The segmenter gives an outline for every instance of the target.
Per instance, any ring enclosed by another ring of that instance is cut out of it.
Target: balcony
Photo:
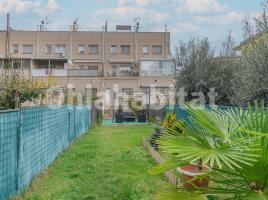
[[[141,60],[140,67],[140,73],[141,77],[170,77],[174,76],[175,72],[175,65],[173,61],[171,60]]]
[[[148,70],[141,70],[140,75],[141,73],[141,77],[170,77],[174,76],[174,70],[170,70],[158,69],[152,69]]]
[[[46,68],[48,69],[32,69],[31,72],[32,76],[35,77],[44,77],[51,76],[64,77],[68,76],[68,70],[66,69],[50,69]]]
[[[69,69],[68,72],[68,76],[73,77],[98,77],[102,76],[102,73],[101,72],[97,70],[83,69]]]
[[[132,70],[124,70],[112,71],[110,75],[109,73],[109,76],[114,77],[138,77],[139,75],[139,71],[135,69],[130,69]]]
[[[23,74],[23,76],[25,76],[25,77],[30,77],[30,69],[19,69],[19,70],[21,70],[22,74]],[[6,69],[2,69],[0,68],[0,76],[3,72]],[[18,69],[17,70],[18,70]]]

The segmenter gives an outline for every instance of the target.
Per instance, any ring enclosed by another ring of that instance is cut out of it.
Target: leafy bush
[[[179,132],[181,133],[182,131],[181,127],[185,126],[184,125],[184,121],[183,123],[182,121],[177,119],[176,114],[172,112],[168,112],[166,116],[162,123],[162,126],[166,129],[175,129]]]
[[[246,106],[248,102],[252,102],[255,100],[261,101],[264,100],[268,102],[267,94],[268,84],[268,77],[267,75],[268,71],[267,64],[268,50],[268,46],[267,42],[268,36],[259,39],[258,41],[252,42],[252,48],[248,47],[248,51],[243,53],[241,59],[241,63],[239,67],[234,74],[235,78],[233,81],[234,95],[232,96],[232,100],[233,104],[242,105]]]
[[[162,123],[163,127],[167,129],[170,128],[175,128],[176,126],[176,122],[178,121],[175,113],[171,112],[167,113],[167,114],[163,122]]]
[[[13,109],[20,106],[23,103],[27,101],[31,101],[38,96],[41,92],[40,88],[35,87],[33,80],[30,79],[23,76],[23,71],[16,69],[6,69],[1,72],[0,79],[0,110],[7,109]]]
[[[177,119],[176,114],[172,112],[168,112],[166,116],[162,122],[162,119],[158,117],[151,119],[151,122],[150,122],[153,128],[153,133],[152,133],[150,141],[151,141],[151,146],[152,144],[153,148],[158,149],[158,146],[157,141],[163,133],[164,130],[167,129],[175,129],[180,132],[182,132],[182,130],[177,128],[179,123],[182,127],[183,126],[183,122],[182,121]]]
[[[161,135],[164,129],[163,125],[162,127],[162,122],[161,118],[157,118],[159,117],[156,118],[153,120],[151,122],[153,128],[153,132],[150,139],[150,142],[153,148],[157,150],[158,149],[158,145],[156,141],[158,140]]]

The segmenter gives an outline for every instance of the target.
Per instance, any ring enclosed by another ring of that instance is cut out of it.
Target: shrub
[[[35,97],[36,99],[41,92],[40,88],[35,87],[33,80],[30,79],[23,76],[23,74],[22,70],[14,69],[6,69],[4,70],[3,70],[0,76],[0,110],[7,109],[12,109],[20,107],[21,104],[27,101],[32,101]]]
[[[182,124],[182,127],[184,123],[180,120],[178,120],[175,113],[171,112],[168,112],[166,116],[162,123],[162,126],[166,129],[176,129],[176,130],[181,132],[181,129],[179,128]]]
[[[150,139],[150,142],[153,148],[157,150],[158,148],[157,142],[156,142],[159,138],[161,135],[164,129],[163,125],[162,127],[162,122],[161,118],[156,117],[155,119],[151,121],[152,126],[153,128],[153,132]]]

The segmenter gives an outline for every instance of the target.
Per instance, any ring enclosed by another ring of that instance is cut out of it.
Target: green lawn
[[[156,164],[142,147],[142,140],[145,135],[149,135],[151,131],[150,126],[134,126],[132,127],[102,127],[92,128],[89,133],[83,136],[56,160],[52,166],[41,175],[35,179],[31,187],[17,199],[46,200],[81,200],[136,200],[140,199],[145,200],[153,199],[160,190],[170,190],[170,186],[167,184],[162,176],[157,176],[153,177],[148,175],[148,171]]]

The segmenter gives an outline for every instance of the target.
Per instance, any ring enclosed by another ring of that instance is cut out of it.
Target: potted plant
[[[177,167],[177,171],[182,175],[182,179],[181,180],[183,184],[183,187],[188,190],[193,190],[196,188],[203,188],[208,187],[209,183],[209,177],[208,173],[210,170],[210,168],[201,164],[189,164],[183,166]]]

